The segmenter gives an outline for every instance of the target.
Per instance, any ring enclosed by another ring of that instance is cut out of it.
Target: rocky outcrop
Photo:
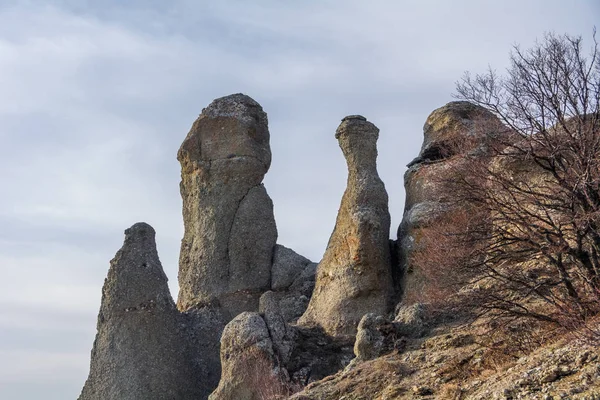
[[[400,306],[396,311],[396,315],[394,320],[397,332],[401,335],[414,338],[422,336],[427,330],[427,311],[425,307],[422,303],[412,303],[414,304]]]
[[[388,208],[388,197],[383,183],[378,175],[376,167],[378,128],[361,116],[350,116],[343,119],[335,135],[346,159],[348,167],[348,178],[346,191],[343,196],[334,231],[329,241],[325,254],[318,267],[315,289],[306,312],[299,320],[299,324],[306,326],[320,326],[330,335],[354,334],[361,317],[369,312],[384,314],[389,311],[393,292],[390,248],[388,239],[390,219]]]
[[[147,400],[152,399],[205,399],[210,391],[204,380],[205,374],[193,345],[185,319],[180,315],[170,294],[165,276],[157,253],[154,228],[144,223],[137,223],[125,231],[125,242],[112,261],[103,289],[102,301],[97,324],[97,334],[92,351],[89,375],[79,399],[84,400],[129,399]]]
[[[274,344],[267,323],[257,312],[244,312],[232,320],[224,329],[221,341],[221,353],[222,377],[216,390],[209,396],[209,400],[255,400],[283,398],[288,394],[287,377],[285,369],[279,367],[277,357],[273,349]]]
[[[181,193],[183,200],[183,214],[185,231],[181,246],[179,278],[180,291],[177,305],[182,311],[207,305],[218,305],[228,320],[243,311],[257,310],[260,294],[270,288],[271,263],[277,234],[273,213],[273,204],[261,182],[270,165],[271,155],[266,114],[258,103],[249,97],[241,94],[235,94],[214,100],[201,114],[195,122],[179,150],[178,159],[181,164]]]
[[[391,352],[395,350],[400,352],[404,349],[407,339],[412,339],[420,337],[425,331],[425,311],[422,304],[418,303],[413,305],[401,307],[393,321],[389,321],[386,317],[369,313],[364,316],[359,323],[354,348],[355,359],[353,359],[350,368],[363,361],[371,360]]]
[[[402,277],[401,291],[406,302],[424,301],[422,294],[427,283],[422,277],[413,257],[417,250],[425,251],[420,243],[422,237],[427,235],[428,229],[449,215],[452,211],[467,205],[456,199],[453,192],[448,190],[444,182],[458,170],[468,170],[469,166],[468,158],[455,156],[459,155],[486,156],[491,139],[505,129],[494,115],[485,109],[467,102],[459,101],[449,103],[431,113],[424,124],[424,140],[419,156],[409,164],[404,177],[404,184],[406,193],[404,215],[398,231],[397,256]]]

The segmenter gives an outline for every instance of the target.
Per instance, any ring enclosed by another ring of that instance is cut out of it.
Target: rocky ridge
[[[413,258],[428,227],[444,219],[453,208],[462,207],[438,183],[450,169],[463,167],[454,155],[462,152],[474,157],[485,157],[488,136],[496,134],[499,122],[488,111],[464,102],[453,102],[434,111],[425,122],[423,147],[405,175],[406,207],[396,241],[389,242],[388,196],[376,168],[378,128],[361,116],[346,116],[335,133],[348,166],[348,181],[333,232],[322,260],[317,264],[277,243],[277,231],[271,201],[262,182],[271,162],[267,116],[258,103],[246,95],[237,94],[214,100],[197,118],[179,150],[184,227],[179,269],[180,294],[175,305],[157,254],[153,228],[141,222],[127,230],[124,245],[112,261],[104,287],[88,378],[79,400],[120,399],[172,399],[257,400],[290,398],[299,400],[368,399],[600,399],[599,351],[585,343],[558,341],[520,359],[491,365],[493,359],[477,341],[477,328],[460,323],[460,314],[441,314],[429,308],[421,294],[428,283],[421,278]]]

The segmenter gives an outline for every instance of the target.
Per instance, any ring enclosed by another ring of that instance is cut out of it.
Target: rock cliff
[[[456,322],[463,316],[444,310],[434,310],[424,297],[428,283],[421,275],[415,257],[431,227],[449,219],[454,211],[468,207],[442,184],[455,170],[469,171],[469,159],[481,157],[486,164],[533,183],[530,164],[487,163],[490,138],[503,129],[498,120],[487,110],[464,102],[452,102],[434,111],[426,120],[422,150],[405,172],[406,205],[397,240],[390,246],[388,196],[376,169],[378,128],[361,116],[344,117],[335,134],[348,166],[348,178],[335,226],[322,260],[317,264],[277,243],[277,233],[272,203],[262,183],[271,161],[267,116],[258,103],[241,93],[214,100],[197,118],[178,152],[185,233],[181,245],[179,277],[180,291],[177,304],[173,301],[157,253],[153,228],[141,222],[126,230],[124,244],[113,259],[103,288],[96,338],[91,355],[90,372],[79,400],[133,399],[256,400],[287,398],[302,400],[435,398],[446,399],[489,398],[535,398],[540,393],[596,394],[600,383],[597,353],[589,344],[573,345],[568,341],[546,346],[556,357],[539,352],[515,361],[475,342],[478,327]],[[485,382],[486,375],[498,383]]]

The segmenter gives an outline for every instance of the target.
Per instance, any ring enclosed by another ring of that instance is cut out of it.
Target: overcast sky
[[[333,134],[343,116],[361,113],[380,128],[378,169],[390,196],[393,239],[402,214],[404,200],[403,179],[406,164],[418,154],[422,139],[422,126],[429,112],[451,100],[455,82],[465,70],[480,72],[489,64],[499,70],[506,67],[509,48],[517,42],[527,47],[547,31],[591,36],[593,25],[600,23],[600,4],[597,0],[581,1],[364,1],[110,0],[0,1],[0,179],[3,186],[0,201],[0,399],[76,399],[87,375],[103,281],[112,257],[122,244],[124,228],[143,220],[156,228],[159,254],[176,298],[179,243],[183,233],[177,150],[197,115],[212,99],[240,91],[260,102],[269,117],[273,163],[264,183],[274,202],[280,243],[318,262],[333,228],[346,177],[346,166]]]

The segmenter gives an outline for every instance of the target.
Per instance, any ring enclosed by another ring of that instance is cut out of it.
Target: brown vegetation
[[[489,317],[493,327],[500,327],[508,334],[512,330],[531,333],[528,340],[535,342],[537,332],[547,332],[549,327],[560,327],[567,330],[583,327],[587,334],[598,339],[600,334],[586,323],[600,311],[600,57],[596,41],[588,58],[583,55],[581,38],[548,34],[543,41],[527,51],[515,47],[507,77],[500,77],[493,71],[472,77],[468,74],[457,84],[458,97],[489,109],[503,121],[504,130],[481,125],[490,139],[485,148],[466,152],[453,152],[463,158],[453,172],[443,183],[463,207],[457,211],[450,211],[444,220],[428,231],[421,240],[422,251],[415,255],[422,275],[432,283],[426,286],[436,293],[423,293],[434,302],[447,303],[448,295],[460,293],[465,305]]]

